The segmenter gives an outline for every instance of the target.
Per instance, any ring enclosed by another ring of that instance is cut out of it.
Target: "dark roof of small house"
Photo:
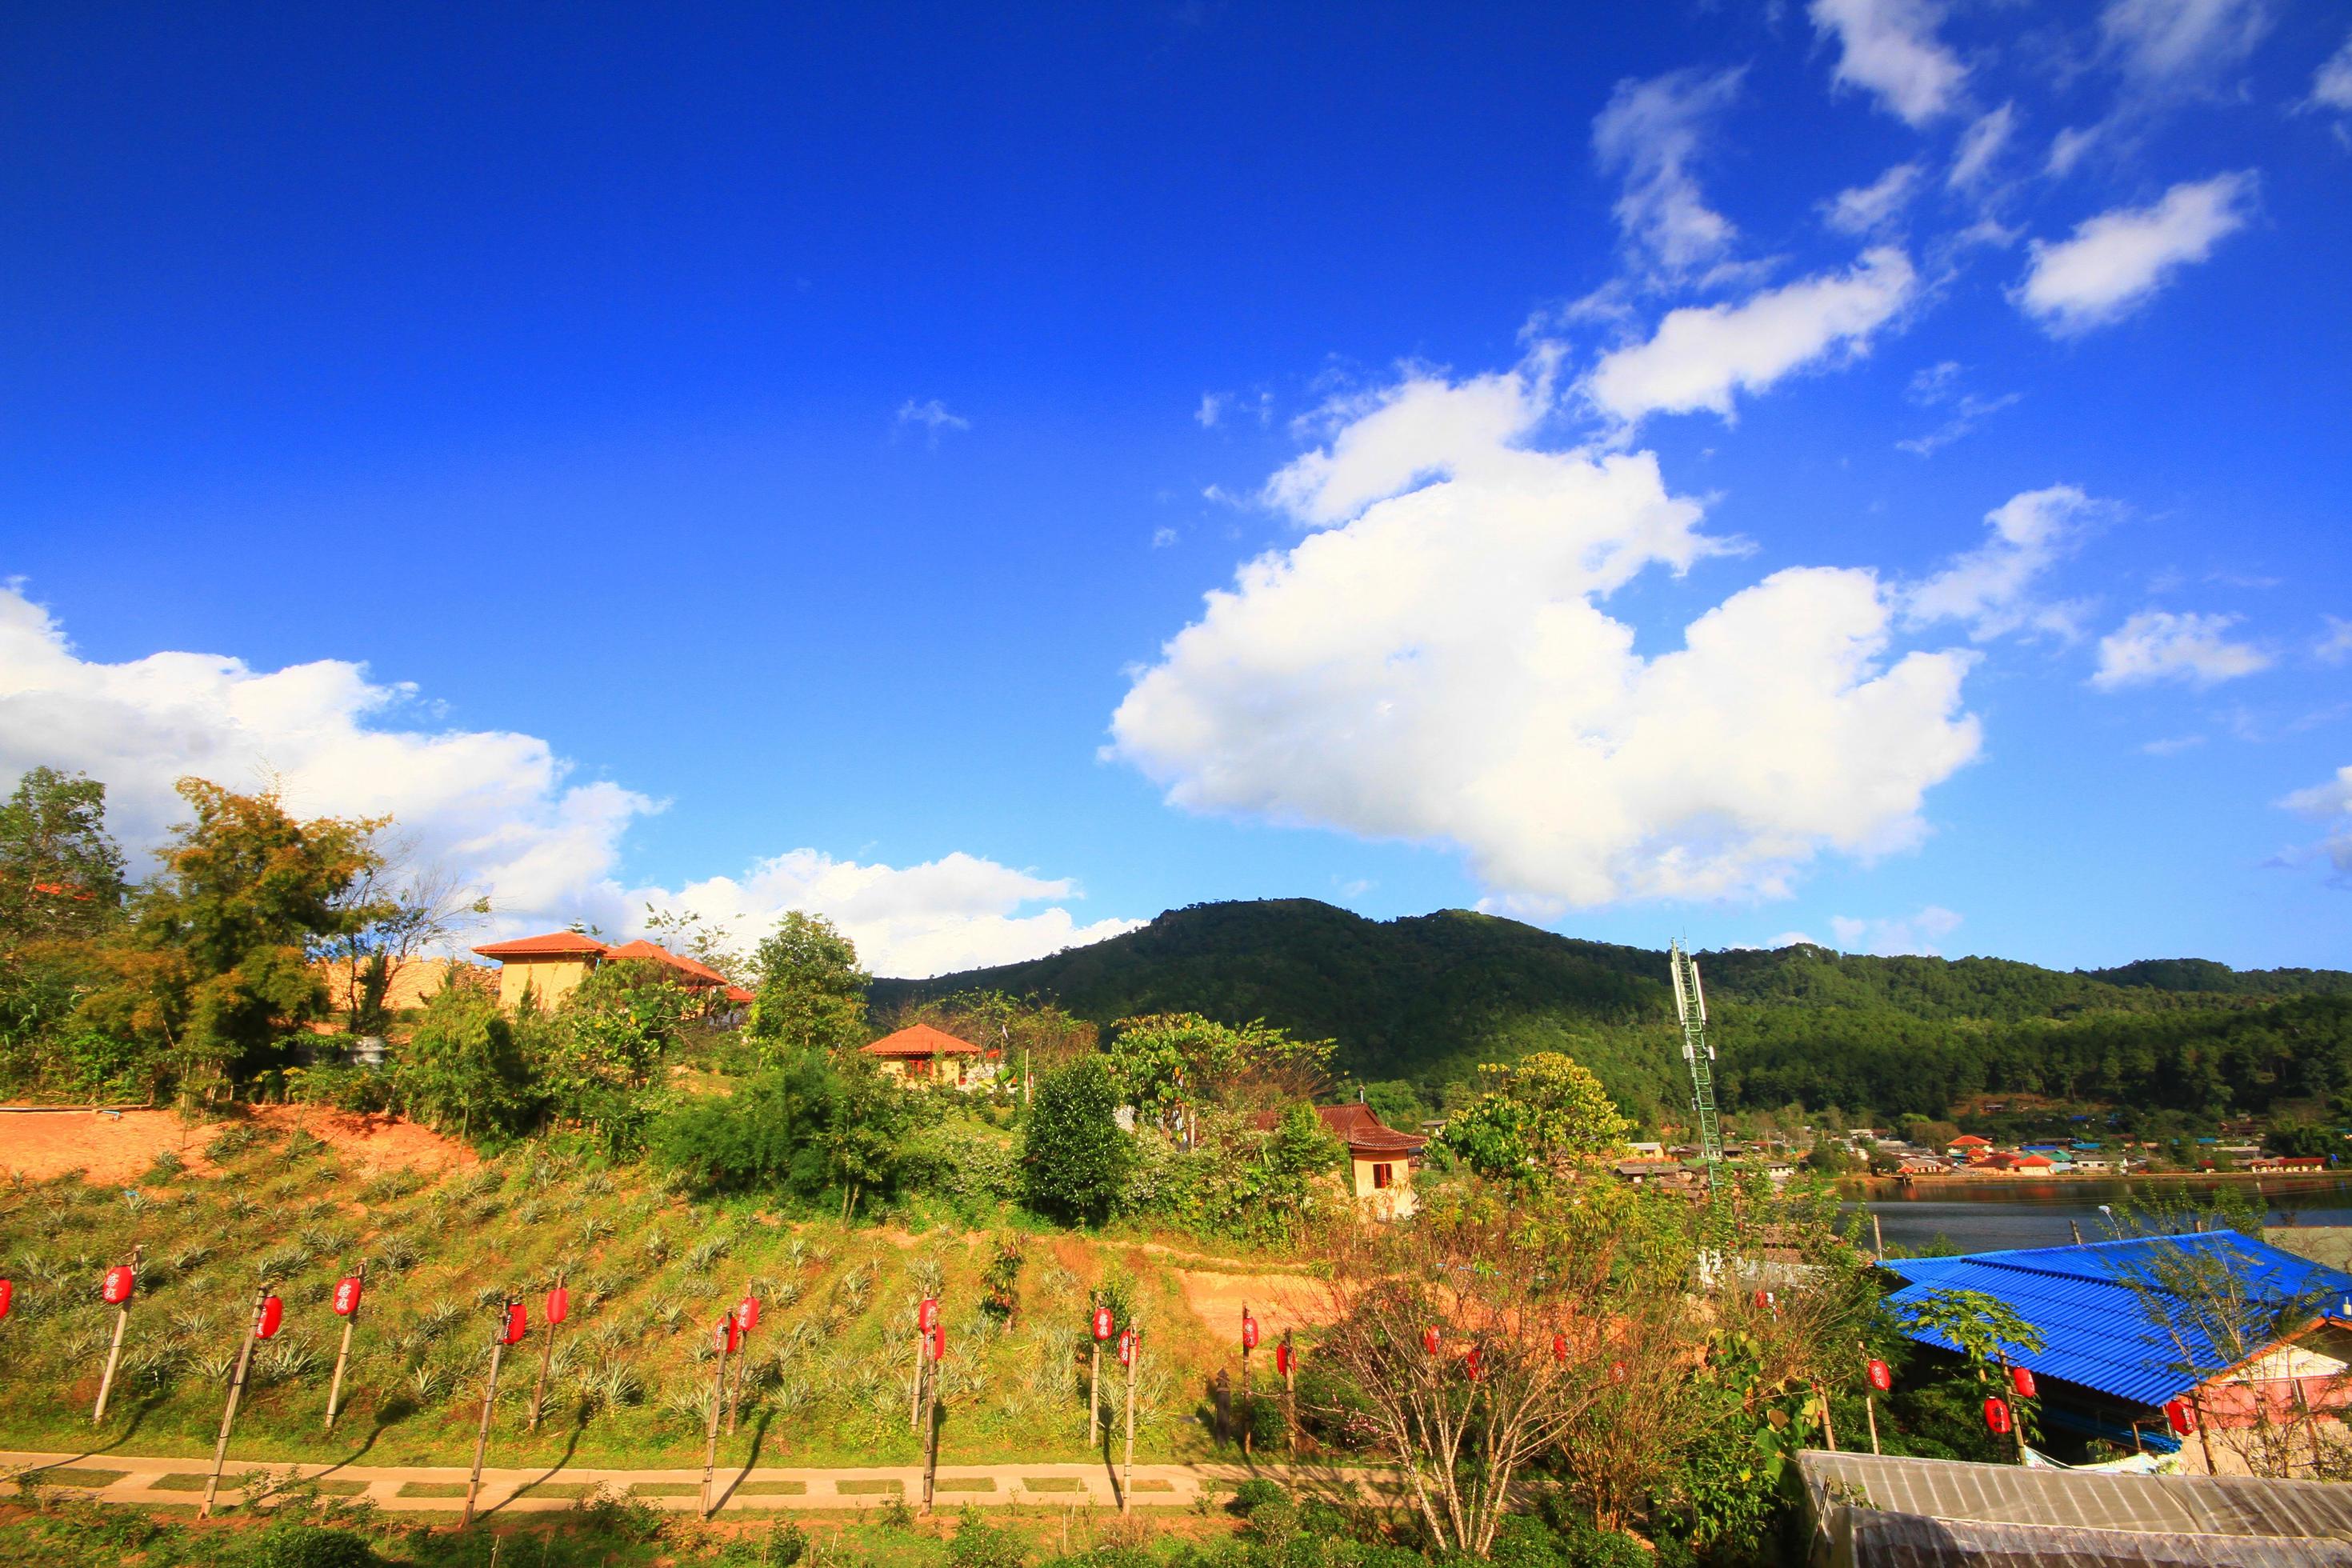
[[[1351,1153],[1364,1157],[1419,1153],[1429,1141],[1421,1135],[1402,1132],[1385,1126],[1369,1106],[1359,1102],[1347,1102],[1339,1105],[1313,1107],[1316,1114],[1335,1135],[1349,1145]],[[1270,1110],[1258,1112],[1254,1122],[1261,1130],[1275,1127],[1281,1112]]]

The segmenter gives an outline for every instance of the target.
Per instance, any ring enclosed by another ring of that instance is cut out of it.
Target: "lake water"
[[[2085,1242],[2109,1237],[2099,1205],[2185,1193],[2202,1199],[2216,1184],[2168,1183],[2159,1178],[2143,1181],[2008,1181],[1878,1189],[1858,1206],[1876,1214],[1888,1248],[1917,1252],[1942,1237],[1962,1252],[2068,1245],[2073,1239],[2068,1222],[2078,1225]],[[2256,1192],[2269,1208],[2271,1225],[2352,1226],[2352,1177],[2286,1178],[2231,1185]],[[1861,1240],[1870,1245],[1866,1222]]]

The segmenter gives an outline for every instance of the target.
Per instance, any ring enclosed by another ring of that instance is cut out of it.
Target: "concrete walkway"
[[[0,1450],[0,1485],[27,1482],[42,1489],[110,1503],[192,1506],[201,1500],[209,1460]],[[712,1482],[719,1510],[729,1512],[800,1509],[838,1510],[878,1507],[896,1498],[919,1506],[923,1473],[919,1466],[827,1468],[720,1467]],[[697,1511],[703,1473],[698,1469],[533,1468],[484,1468],[478,1515],[564,1510],[600,1490],[670,1510]],[[463,1467],[268,1464],[231,1459],[223,1475],[221,1506],[242,1500],[238,1484],[247,1473],[317,1479],[322,1493],[367,1501],[384,1512],[454,1512],[462,1509],[468,1471]],[[1118,1509],[1118,1472],[1098,1463],[940,1467],[934,1508],[1020,1504]],[[1138,1464],[1134,1470],[1135,1506],[1184,1506],[1255,1476],[1279,1479],[1310,1491],[1379,1495],[1378,1477],[1372,1472],[1307,1467],[1235,1465]]]

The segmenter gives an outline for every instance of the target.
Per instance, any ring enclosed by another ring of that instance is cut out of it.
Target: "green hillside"
[[[1987,958],[1874,957],[1795,947],[1702,952],[1727,1102],[1761,1107],[1790,1103],[1940,1116],[1978,1092],[2041,1092],[2208,1114],[2321,1100],[2352,1086],[2352,974],[2338,971],[2235,971],[2200,960],[2152,961],[2090,973]],[[1099,1024],[1144,1012],[1193,1011],[1235,1023],[1255,1018],[1339,1042],[1341,1070],[1368,1080],[1409,1079],[1429,1094],[1473,1077],[1476,1065],[1541,1048],[1566,1050],[1590,1064],[1625,1105],[1650,1111],[1680,1104],[1680,1065],[1663,952],[1567,938],[1517,921],[1458,910],[1377,922],[1313,900],[1205,904],[1167,912],[1139,931],[1036,961],[919,981],[878,981],[876,1009],[977,988],[1045,997]]]

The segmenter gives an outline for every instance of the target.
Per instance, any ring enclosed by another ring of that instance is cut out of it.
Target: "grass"
[[[583,1482],[536,1482],[519,1489],[514,1495],[518,1499],[531,1498],[577,1499],[592,1495],[601,1489],[598,1484]]]
[[[642,1482],[630,1485],[627,1495],[645,1498],[698,1496],[700,1489],[698,1483],[677,1482]]]
[[[157,1491],[202,1491],[209,1482],[209,1472],[173,1472],[160,1477],[151,1482],[147,1489]],[[227,1491],[241,1489],[254,1473],[248,1470],[224,1470],[220,1481],[221,1490]]]
[[[940,1476],[934,1479],[934,1491],[940,1493],[953,1492],[961,1493],[984,1492],[992,1493],[997,1489],[995,1479],[988,1477],[953,1477]]]
[[[56,1467],[34,1471],[23,1472],[18,1479],[35,1485],[81,1488],[102,1488],[124,1478],[130,1471],[90,1468]]]
[[[903,1483],[896,1479],[841,1479],[835,1483],[835,1491],[841,1495],[889,1495],[903,1496],[905,1489]]]
[[[704,1327],[757,1280],[763,1306],[736,1436],[722,1443],[721,1464],[841,1467],[920,1463],[906,1418],[907,1317],[918,1289],[937,1278],[950,1321],[940,1459],[955,1466],[1086,1460],[1082,1326],[1089,1291],[1117,1277],[1138,1302],[1156,1348],[1138,1392],[1139,1461],[1210,1458],[1215,1450],[1194,1416],[1205,1381],[1232,1353],[1186,1307],[1167,1258],[1141,1242],[1037,1230],[1030,1221],[982,1232],[940,1222],[918,1234],[820,1219],[794,1222],[746,1200],[700,1201],[635,1167],[598,1173],[528,1144],[472,1170],[389,1185],[349,1181],[331,1151],[288,1156],[287,1141],[265,1136],[227,1158],[220,1174],[147,1184],[141,1208],[72,1177],[0,1189],[0,1250],[17,1283],[9,1355],[0,1364],[0,1447],[89,1447],[92,1339],[111,1326],[89,1288],[100,1263],[143,1244],[149,1263],[134,1302],[116,1400],[99,1443],[131,1438],[138,1452],[207,1460],[219,1421],[212,1363],[233,1352],[253,1266],[266,1256],[279,1268],[287,1327],[257,1359],[236,1437],[243,1466],[342,1461],[376,1465],[464,1465],[470,1458],[493,1305],[511,1289],[528,1301],[535,1322],[501,1375],[488,1460],[493,1467],[699,1468],[703,1427],[697,1404],[709,1382]],[[371,1267],[341,1417],[331,1436],[319,1430],[341,1321],[325,1308],[334,1280],[365,1258]],[[561,1270],[572,1293],[540,1430],[523,1430],[541,1345],[538,1299]],[[1003,1321],[975,1310],[997,1243],[1017,1232],[1026,1246],[1015,1313]]]
[[[402,1484],[395,1496],[405,1499],[440,1499],[463,1498],[467,1489],[466,1483],[410,1481]]]
[[[1081,1492],[1086,1489],[1085,1483],[1076,1477],[1046,1477],[1041,1478],[1024,1477],[1020,1479],[1021,1489],[1033,1492],[1054,1493]]]
[[[732,1495],[741,1497],[781,1496],[804,1496],[807,1492],[806,1482],[798,1480],[748,1481],[735,1488]]]

